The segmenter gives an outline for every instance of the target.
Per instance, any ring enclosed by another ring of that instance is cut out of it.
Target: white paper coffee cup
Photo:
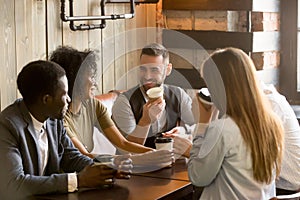
[[[161,87],[155,87],[151,88],[146,92],[149,98],[149,100],[153,101],[159,98],[163,97],[163,88]]]
[[[157,150],[171,150],[169,151],[173,150],[173,139],[171,138],[156,138],[155,141],[155,145]]]

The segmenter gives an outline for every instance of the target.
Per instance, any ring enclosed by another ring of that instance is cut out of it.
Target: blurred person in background
[[[273,85],[268,85],[261,82],[261,86],[271,105],[273,110],[281,120],[283,124],[284,130],[284,150],[281,168],[280,174],[276,182],[276,195],[286,195],[298,192],[300,191],[300,127],[296,116],[292,108],[284,96],[279,93]]]

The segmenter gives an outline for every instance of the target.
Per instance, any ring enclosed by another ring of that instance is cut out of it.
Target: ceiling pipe
[[[105,20],[127,19],[133,18],[135,14],[135,2],[134,0],[130,0],[130,13],[126,14],[117,14],[105,15],[105,4],[109,1],[107,0],[101,0],[100,4],[101,10],[101,15],[99,16],[74,16],[73,11],[73,0],[69,0],[69,10],[70,16],[67,16],[65,12],[65,0],[61,0],[61,19],[66,22],[70,20],[70,29],[74,31],[81,30],[102,29],[106,27],[106,23]],[[75,26],[74,21],[82,21],[85,20],[101,20],[101,24],[84,24],[76,25]]]
[[[160,1],[158,0],[135,0],[135,4],[137,4],[137,5],[146,3],[149,4],[153,3],[157,3]],[[107,0],[107,3],[129,3],[130,0]]]

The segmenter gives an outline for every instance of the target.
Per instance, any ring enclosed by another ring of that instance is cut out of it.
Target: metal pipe
[[[79,30],[87,30],[99,28],[102,29],[106,27],[106,23],[105,20],[127,19],[133,18],[135,14],[134,15],[135,9],[134,10],[135,4],[134,0],[130,0],[130,14],[119,14],[105,15],[105,5],[107,1],[108,0],[101,0],[101,16],[74,16],[73,13],[73,0],[69,0],[69,10],[70,16],[66,16],[65,9],[65,0],[61,0],[61,18],[64,22],[70,21],[70,29],[74,31]],[[101,20],[101,24],[88,24],[90,25],[84,24],[76,25],[75,26],[74,21],[83,21],[86,20]]]
[[[106,26],[104,24],[104,26],[101,24],[81,24],[77,26],[77,24],[76,26],[72,20],[70,23],[70,29],[74,31],[81,30],[87,30],[98,29],[102,29]]]
[[[101,0],[100,4],[101,10],[101,15],[104,16],[105,16],[105,5],[107,0]],[[106,21],[105,20],[101,20],[101,23],[104,29],[106,26]]]
[[[65,0],[61,0],[61,14],[60,14],[62,21],[66,21],[64,22],[68,21],[66,17],[65,10]]]
[[[140,3],[144,4],[145,2],[145,4],[148,3],[146,4],[158,3],[159,0],[135,0],[135,2],[134,0],[135,4],[140,4]],[[107,0],[107,3],[128,3],[131,1],[127,0]]]
[[[130,0],[130,14],[133,16],[129,17],[131,16],[128,17],[133,18],[135,14],[135,2],[134,4],[135,1],[134,0]],[[125,15],[126,15],[126,14],[125,13]]]
[[[117,18],[120,18],[118,17],[114,17],[118,15],[108,15],[106,16],[74,16],[70,17],[72,16],[68,17],[67,15],[66,19],[68,19],[65,21],[77,21],[92,20],[109,20]]]

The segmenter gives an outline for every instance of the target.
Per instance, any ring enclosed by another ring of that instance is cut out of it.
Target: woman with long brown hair
[[[210,92],[213,103],[220,112],[220,118],[211,122],[211,109],[204,107],[202,103],[198,101],[200,115],[198,124],[194,134],[194,142],[190,154],[188,169],[190,179],[195,186],[205,186],[200,199],[269,199],[275,196],[275,177],[279,175],[282,155],[283,143],[283,129],[280,121],[271,110],[268,101],[263,94],[255,74],[255,67],[249,56],[239,49],[233,48],[225,48],[214,52],[204,63],[201,68],[201,75],[204,79]]]

